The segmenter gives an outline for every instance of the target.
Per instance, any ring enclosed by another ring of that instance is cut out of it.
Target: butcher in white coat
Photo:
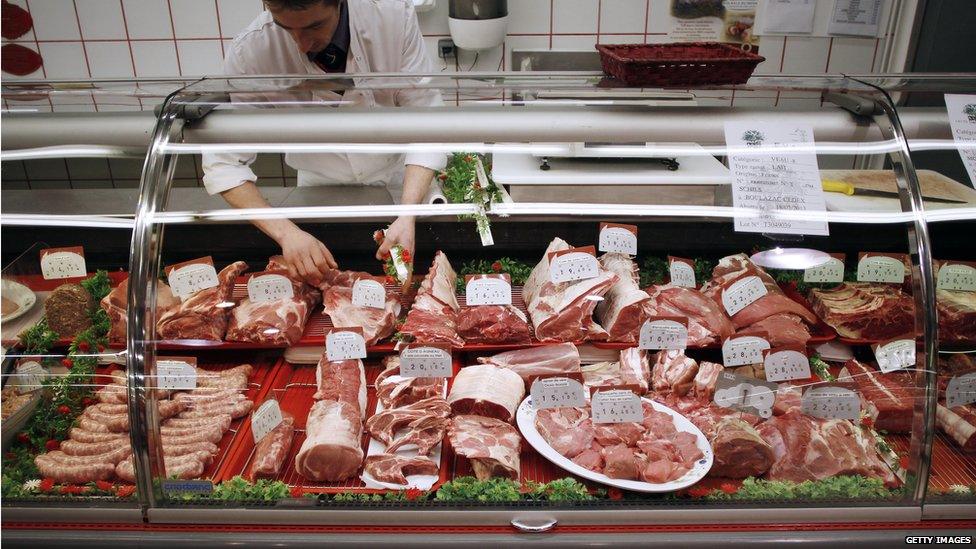
[[[225,56],[224,69],[226,75],[319,75],[327,73],[433,73],[433,63],[427,54],[411,0],[264,0],[265,10],[236,37]],[[306,153],[286,155],[286,162],[298,171],[298,185],[386,185],[394,193],[402,181],[401,204],[418,204],[425,198],[435,173],[445,167],[447,157],[442,153],[378,154]],[[291,101],[313,101],[342,108],[353,107],[437,106],[443,102],[437,90],[409,89],[350,90],[340,94],[314,85],[296,86],[285,94],[232,93],[233,100],[240,104],[257,97]],[[237,208],[261,208],[270,207],[255,184],[256,176],[250,167],[256,154],[218,153],[203,155],[204,183],[209,193],[222,195],[228,203]],[[338,268],[328,246],[287,219],[254,220],[255,225],[278,243],[292,272],[315,284],[326,270]],[[376,257],[382,259],[392,246],[399,244],[414,254],[415,218],[402,215],[391,224]]]

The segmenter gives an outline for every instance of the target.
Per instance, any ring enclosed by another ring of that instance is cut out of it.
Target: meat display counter
[[[164,98],[148,136],[143,113],[111,139],[147,144],[137,199],[128,215],[110,211],[48,214],[28,194],[12,196],[20,215],[4,206],[3,253],[34,244],[16,225],[45,225],[46,248],[115,246],[95,266],[113,271],[94,278],[103,307],[86,309],[103,330],[98,341],[73,343],[68,353],[125,362],[125,370],[94,371],[106,381],[74,391],[63,414],[55,381],[36,393],[40,410],[4,459],[4,534],[26,541],[95,534],[72,509],[107,518],[121,488],[133,495],[122,504],[146,523],[125,530],[143,540],[305,543],[321,533],[349,541],[411,543],[514,539],[534,532],[558,540],[681,543],[721,534],[725,543],[760,539],[902,539],[906,531],[973,529],[976,456],[970,452],[974,298],[972,233],[976,195],[968,180],[936,163],[919,167],[919,150],[971,154],[964,135],[953,140],[944,106],[899,106],[929,93],[972,94],[976,79],[960,77],[753,77],[748,85],[697,94],[696,104],[617,105],[599,100],[598,90],[615,85],[592,73],[205,79],[180,86]],[[41,114],[41,132],[25,116],[9,114],[15,130],[4,128],[4,160],[37,151],[66,155],[64,129],[80,122]],[[803,109],[730,106],[722,94],[805,99]],[[295,168],[297,186],[268,187],[257,166],[266,157]],[[193,166],[203,189],[174,187],[181,166]],[[16,357],[48,355],[21,338]],[[22,285],[36,294],[52,284],[37,276]],[[121,228],[131,237],[128,257],[118,245]],[[44,266],[35,249],[18,262]],[[33,439],[48,427],[53,444]]]

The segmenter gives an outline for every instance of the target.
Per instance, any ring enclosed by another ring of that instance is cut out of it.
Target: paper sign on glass
[[[794,33],[805,34],[811,33],[814,27],[816,0],[766,0],[760,4],[761,11],[758,17],[762,30],[762,35],[773,34],[790,34]]]
[[[40,260],[42,275],[45,280],[85,277],[87,273],[83,247],[76,246],[74,247],[50,248],[40,250]]]
[[[584,388],[579,381],[565,377],[549,377],[547,378],[538,378],[532,383],[530,391],[533,406],[538,410],[550,408],[565,407],[584,407],[586,403]]]
[[[722,344],[723,366],[732,367],[753,364],[763,363],[763,352],[771,347],[766,333],[762,332],[748,333],[744,332],[726,338]]]
[[[36,391],[42,388],[42,384],[47,378],[48,373],[39,362],[32,360],[25,360],[17,365],[16,370],[16,384],[18,394],[23,394]]]
[[[791,234],[828,235],[826,208],[815,150],[813,128],[807,124],[776,123],[753,121],[725,122],[725,132],[732,183],[733,206],[742,213],[735,213],[735,231],[779,234]]]
[[[746,275],[734,281],[723,290],[721,296],[722,303],[729,316],[733,316],[744,308],[766,295],[768,292],[763,281],[757,275]]]
[[[694,268],[694,264],[693,260],[674,256],[668,256],[670,283],[671,285],[692,288],[697,288],[697,283]]]
[[[276,399],[272,398],[265,402],[253,412],[251,420],[251,429],[255,445],[282,423],[283,418],[279,403]]]
[[[947,385],[945,393],[946,407],[952,408],[969,404],[976,402],[976,371],[964,374],[955,376],[950,379]]]
[[[386,303],[386,290],[383,284],[374,279],[368,278],[360,278],[355,281],[352,291],[352,304],[357,307],[385,309]]]
[[[834,5],[828,27],[828,35],[840,35],[874,37],[878,36],[879,24],[882,14],[882,0],[834,0]]]
[[[165,390],[191,390],[196,388],[197,384],[197,370],[196,366],[197,362],[195,357],[167,357],[157,359],[156,364],[157,388]]]
[[[784,346],[764,351],[764,364],[765,376],[768,381],[777,382],[811,378],[809,359],[803,346]]]
[[[914,340],[907,336],[885,342],[873,346],[876,360],[880,369],[884,373],[914,367],[916,363],[916,344]]]
[[[937,288],[941,290],[970,291],[976,291],[976,262],[951,261],[946,261],[940,266],[937,277]]]
[[[635,225],[630,225],[602,222],[600,226],[598,246],[598,250],[602,252],[611,252],[620,253],[632,256],[637,256],[637,233],[638,229]]]
[[[771,417],[778,384],[736,374],[726,371],[721,371],[716,382],[713,401],[718,406],[757,415],[764,418]]]
[[[326,356],[329,361],[337,361],[353,359],[361,359],[367,356],[362,327],[345,327],[343,328],[334,328],[327,333],[326,338]]]
[[[183,300],[202,290],[219,286],[219,281],[211,256],[180,263],[166,268],[167,280],[174,294]]]
[[[647,319],[641,327],[639,335],[639,348],[654,350],[683,350],[687,347],[688,333],[688,317],[652,316]]]
[[[593,278],[599,275],[599,266],[595,254],[595,249],[593,246],[574,248],[549,253],[550,275],[550,280],[554,283],[568,282]]]
[[[969,175],[971,184],[976,185],[976,95],[945,94],[945,102],[954,141],[957,149]]]
[[[857,270],[857,282],[876,282],[902,284],[906,276],[905,259],[905,254],[895,254],[860,252]]]
[[[465,302],[467,306],[480,305],[512,305],[512,292],[509,274],[496,274],[470,275],[465,276],[466,283]]]
[[[801,397],[801,411],[805,414],[824,419],[839,419],[856,420],[860,417],[861,404],[859,394],[850,387],[842,384],[830,384],[812,387],[804,391]]]
[[[845,254],[830,253],[830,258],[826,263],[813,267],[804,270],[803,278],[803,282],[808,283],[843,283],[845,266],[844,264]]]
[[[591,416],[594,424],[637,422],[643,422],[643,409],[640,397],[631,390],[600,390],[594,393],[591,400]]]
[[[439,344],[410,344],[400,351],[400,375],[409,378],[448,378],[453,376],[453,365],[450,346]]]
[[[284,299],[291,299],[294,295],[294,289],[292,281],[287,275],[287,271],[265,271],[263,272],[255,273],[248,278],[247,285],[248,297],[250,301],[255,303],[279,300]]]

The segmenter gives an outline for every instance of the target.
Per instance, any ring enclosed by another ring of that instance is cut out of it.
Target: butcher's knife
[[[899,199],[899,192],[889,191],[885,191],[859,188],[850,183],[833,180],[822,180],[822,187],[825,192],[833,192],[845,194],[849,196],[868,196]],[[961,204],[966,204],[966,201],[926,196],[923,195],[923,200],[938,203]]]

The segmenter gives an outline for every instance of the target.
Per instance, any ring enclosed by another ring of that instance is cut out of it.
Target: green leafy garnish
[[[531,273],[534,266],[518,260],[507,257],[503,257],[496,260],[475,260],[469,261],[463,264],[458,271],[457,286],[457,291],[462,293],[465,289],[465,283],[464,276],[470,274],[497,274],[501,273],[508,274],[511,278],[512,285],[523,285]]]
[[[742,486],[732,493],[717,489],[708,495],[708,499],[717,500],[794,500],[799,501],[833,499],[887,499],[897,496],[900,491],[887,488],[881,479],[852,475],[854,476],[836,476],[817,481],[806,481],[798,483],[786,481],[776,481],[748,478],[743,481]]]
[[[27,329],[19,335],[20,342],[23,347],[23,354],[28,355],[42,355],[47,354],[50,349],[59,340],[59,334],[50,329],[46,319],[42,318],[39,322]]]
[[[111,283],[106,270],[98,270],[93,276],[80,282],[80,285],[86,289],[93,299],[97,307],[98,302],[106,296],[111,290]]]
[[[825,381],[835,381],[836,377],[829,373],[829,365],[821,359],[821,358],[817,353],[809,357],[810,370],[821,379]]]
[[[437,492],[435,497],[436,501],[468,501],[491,502],[512,502],[521,500],[522,496],[519,483],[505,478],[493,478],[481,481],[473,477],[460,477],[443,484]]]
[[[652,256],[645,259],[640,270],[640,284],[643,289],[649,286],[663,284],[670,279],[670,267],[667,258]],[[694,269],[696,283],[700,286],[707,281],[711,279],[713,270],[715,265],[715,261],[701,258],[694,258]]]

